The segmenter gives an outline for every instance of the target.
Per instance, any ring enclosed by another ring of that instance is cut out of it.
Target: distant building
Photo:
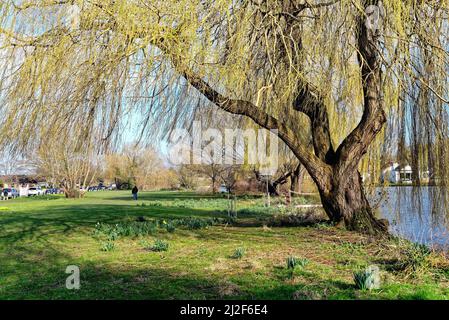
[[[47,185],[47,182],[45,182],[46,178],[36,175],[1,175],[0,177],[0,181],[2,181],[4,185],[4,187],[12,187],[12,186],[16,187],[30,185],[34,185],[42,187],[43,186]]]
[[[381,182],[384,183],[386,182],[394,184],[411,184],[413,181],[412,176],[413,178],[413,171],[411,166],[407,164],[402,166],[397,163],[391,162],[388,167],[384,168],[381,175]],[[419,171],[419,175],[421,182],[428,183],[430,175],[428,171]]]

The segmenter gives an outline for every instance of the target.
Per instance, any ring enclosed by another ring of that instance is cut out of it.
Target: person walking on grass
[[[137,200],[138,192],[139,191],[137,187],[138,186],[134,186],[134,188],[132,190],[132,195],[134,200]]]

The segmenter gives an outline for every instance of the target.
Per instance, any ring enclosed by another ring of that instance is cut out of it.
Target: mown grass
[[[138,201],[132,201],[129,192],[98,192],[89,194],[86,199],[72,200],[55,197],[15,200],[2,203],[0,214],[0,299],[322,299],[449,299],[449,265],[442,255],[428,252],[405,241],[396,239],[383,241],[333,228],[325,224],[311,225],[307,227],[271,227],[264,224],[272,215],[285,209],[275,206],[271,209],[264,208],[263,199],[248,197],[237,200],[238,217],[237,223],[227,224],[227,199],[191,193],[159,192],[142,193]],[[353,272],[372,264],[380,266],[382,282],[381,289],[369,291],[357,290],[353,281]],[[81,272],[81,290],[65,289],[65,270],[68,265],[78,265]],[[300,257],[308,262],[302,267],[288,270],[286,263],[287,257]],[[118,226],[119,234],[95,233],[97,223],[107,226]],[[167,245],[166,250],[152,250],[155,243]],[[196,219],[203,219],[217,223],[200,224],[197,229]],[[137,229],[133,227],[137,223],[147,223],[150,227]],[[236,260],[235,253],[240,250],[242,254]],[[301,203],[315,199],[297,199]],[[151,226],[152,220],[156,225],[155,229]]]

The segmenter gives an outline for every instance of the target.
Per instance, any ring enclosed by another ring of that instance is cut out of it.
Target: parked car
[[[11,199],[18,198],[20,195],[19,191],[17,189],[11,188],[3,188],[2,192],[2,196],[5,198]]]
[[[227,189],[226,185],[222,184],[219,188],[218,192],[221,193],[228,193],[228,189]]]
[[[45,193],[45,194],[49,195],[47,194],[59,194],[60,192],[61,191],[57,188],[50,188],[46,190]]]
[[[43,194],[43,190],[39,187],[32,187],[28,189],[28,196],[39,196]]]

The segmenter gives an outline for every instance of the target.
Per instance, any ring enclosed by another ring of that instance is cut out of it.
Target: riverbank
[[[449,299],[449,263],[442,253],[434,253],[404,240],[392,239],[386,241],[334,228],[322,223],[302,227],[232,226],[226,223],[226,199],[186,193],[142,193],[139,202],[130,201],[128,193],[116,192],[98,192],[80,200],[69,200],[58,197],[13,200],[6,203],[0,213],[0,299],[274,299]],[[353,273],[374,264],[380,268],[381,288],[372,291],[356,289]],[[257,211],[257,199],[239,200],[239,219],[250,221],[261,219]],[[67,265],[76,265],[80,268],[81,290],[68,290],[65,286]],[[299,263],[293,271],[287,268],[288,257],[295,257]]]

